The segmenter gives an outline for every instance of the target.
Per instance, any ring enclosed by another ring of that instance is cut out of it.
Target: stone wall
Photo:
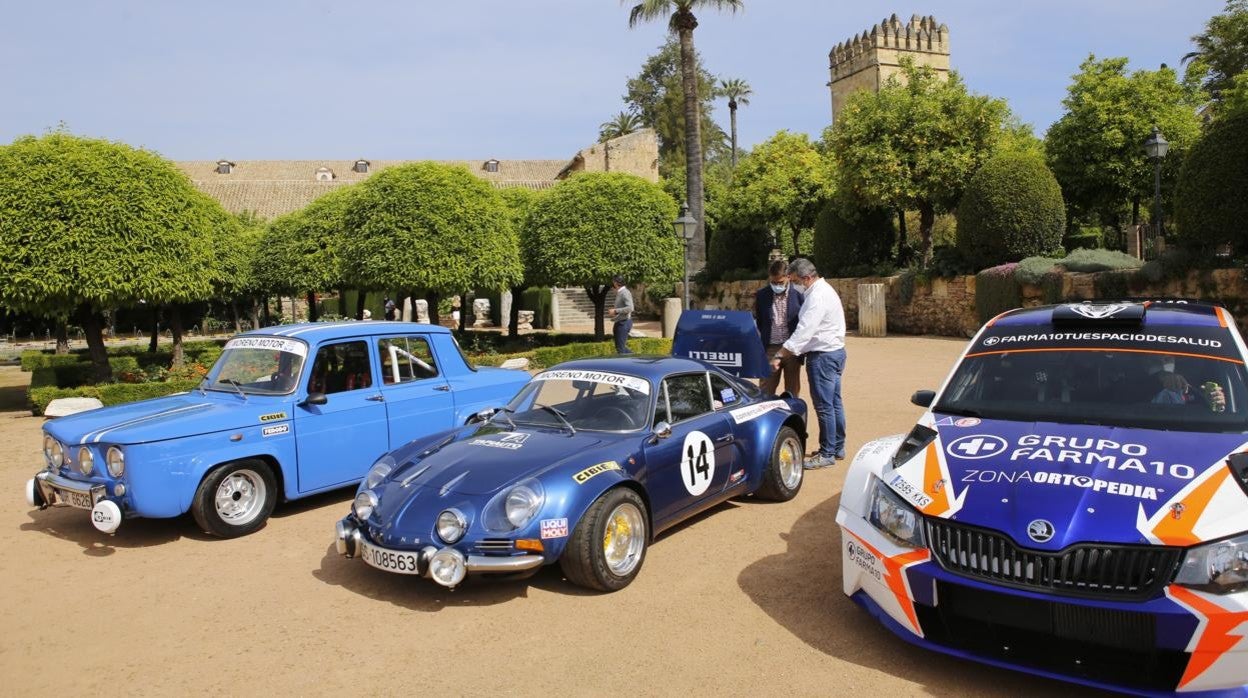
[[[852,333],[857,327],[858,284],[881,283],[886,286],[887,328],[890,333],[971,337],[981,324],[975,305],[975,275],[923,280],[903,276],[827,279],[840,295],[845,310],[847,326]],[[1130,272],[1068,273],[1062,275],[1060,288],[1022,285],[1023,306],[1028,307],[1069,300],[1093,300],[1101,298],[1177,298],[1200,299],[1218,303],[1232,312],[1242,332],[1248,335],[1248,276],[1240,269],[1223,269],[1204,272],[1192,272],[1182,278],[1149,284]],[[754,292],[765,284],[765,279],[692,286],[692,305],[697,308],[752,311]],[[644,286],[636,294],[639,310],[651,314],[659,312],[644,297]],[[680,296],[682,286],[677,283],[675,295]]]

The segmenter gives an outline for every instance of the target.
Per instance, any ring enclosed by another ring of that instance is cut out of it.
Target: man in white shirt
[[[796,328],[773,359],[772,366],[775,370],[784,358],[791,356],[805,356],[808,381],[820,428],[818,452],[804,463],[807,469],[828,467],[845,458],[845,420],[840,387],[846,356],[844,339],[846,328],[842,303],[835,289],[820,277],[814,264],[809,259],[799,258],[790,263],[788,271],[792,284],[805,295]]]

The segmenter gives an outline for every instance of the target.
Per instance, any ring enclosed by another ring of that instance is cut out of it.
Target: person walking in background
[[[394,300],[392,300],[389,296],[385,296],[383,306],[385,320],[392,321],[396,319],[397,312],[397,306]]]
[[[786,357],[801,356],[805,358],[812,400],[820,426],[819,449],[804,465],[808,469],[828,467],[845,458],[845,418],[840,387],[846,356],[844,339],[846,328],[842,303],[835,289],[820,277],[814,264],[809,259],[799,258],[790,263],[788,268],[790,280],[805,296],[796,328],[772,360],[772,370],[778,370]]]
[[[632,294],[625,284],[624,278],[618,274],[612,277],[612,285],[616,292],[614,307],[608,310],[608,314],[613,318],[613,335],[617,354],[632,354],[627,345],[627,340],[632,327],[632,315],[634,311],[634,306]]]
[[[787,271],[788,264],[783,260],[774,260],[769,269],[769,284],[756,292],[754,314],[769,362],[773,360],[783,344],[792,335],[798,324],[799,313],[804,301],[804,296],[789,283]],[[780,368],[772,371],[771,375],[760,380],[760,388],[764,393],[775,394],[783,374],[785,391],[796,397],[800,395],[800,371],[801,359],[796,356],[788,356],[781,361]]]

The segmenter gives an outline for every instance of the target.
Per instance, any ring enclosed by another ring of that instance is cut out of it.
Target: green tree
[[[630,10],[629,25],[634,27],[641,22],[669,18],[669,31],[679,37],[681,64],[682,86],[684,100],[685,150],[687,177],[686,199],[693,217],[698,220],[698,233],[690,243],[690,262],[694,269],[701,269],[706,262],[702,146],[700,128],[701,123],[697,65],[693,34],[698,22],[692,10],[705,8],[734,11],[743,6],[742,0],[642,0]]]
[[[1179,224],[1180,239],[1192,246],[1208,250],[1220,244],[1231,243],[1235,253],[1242,255],[1248,248],[1248,198],[1244,194],[1248,189],[1248,111],[1217,118],[1209,127],[1205,135],[1194,144],[1184,162],[1178,182],[1176,214]]]
[[[505,204],[490,185],[464,168],[430,162],[420,162],[382,170],[359,185],[348,204],[343,223],[351,233],[338,248],[345,282],[360,290],[401,289],[405,295],[425,291],[432,322],[438,322],[437,305],[441,296],[481,288],[501,291],[520,282],[523,275],[517,238],[510,222]]]
[[[1200,122],[1195,110],[1200,101],[1196,90],[1181,83],[1173,69],[1142,70],[1127,74],[1127,58],[1097,59],[1091,55],[1081,65],[1063,101],[1065,112],[1046,134],[1045,145],[1048,164],[1060,183],[1073,219],[1093,218],[1106,225],[1123,226],[1122,212],[1131,205],[1131,223],[1139,223],[1140,203],[1152,195],[1154,186],[1154,165],[1146,156],[1143,145],[1156,125],[1171,144],[1171,153],[1162,163],[1162,191],[1171,193],[1184,153],[1200,134]]]
[[[621,111],[610,120],[600,125],[599,143],[633,133],[643,126],[640,115],[630,111]]]
[[[520,302],[523,291],[531,285],[533,262],[533,246],[530,242],[531,230],[529,219],[530,213],[541,196],[541,191],[520,187],[510,187],[499,190],[500,196],[505,203],[510,223],[518,238],[522,265],[524,272],[522,279],[510,288],[512,299],[507,323],[509,336],[515,337],[518,333]]]
[[[1183,57],[1183,61],[1188,63],[1186,76],[1190,79],[1200,81],[1204,88],[1216,99],[1224,97],[1224,91],[1232,88],[1235,77],[1248,70],[1248,0],[1227,0],[1223,13],[1212,17],[1206,25],[1204,32],[1191,38],[1197,48]]]
[[[894,223],[895,216],[886,208],[863,208],[848,197],[833,197],[823,208],[816,221],[813,244],[813,256],[821,273],[828,277],[870,275],[874,268],[890,259],[895,238]]]
[[[950,211],[960,198],[965,183],[1014,125],[1005,101],[970,93],[955,71],[942,81],[931,68],[917,67],[908,59],[902,65],[903,80],[892,76],[878,92],[864,91],[852,95],[832,126],[823,134],[825,143],[838,170],[838,186],[867,206],[919,211],[921,264],[926,267],[931,257],[932,231],[937,211]]]
[[[798,254],[800,232],[813,228],[816,219],[834,190],[833,170],[829,161],[819,153],[806,134],[796,134],[782,130],[754,149],[738,166],[728,192],[729,216],[740,223],[788,233],[792,241],[791,254]]]
[[[685,107],[682,83],[680,43],[676,37],[670,36],[656,53],[647,58],[638,74],[627,81],[623,101],[628,105],[628,111],[637,114],[642,126],[655,129],[659,144],[661,177],[672,177],[679,171],[683,181],[685,165]],[[695,53],[701,137],[704,160],[712,160],[728,152],[723,146],[722,130],[713,120],[714,99],[717,93],[716,79],[704,66],[700,56]]]
[[[169,162],[151,152],[116,143],[56,132],[40,137],[22,137],[0,148],[0,306],[49,317],[76,316],[83,326],[97,380],[108,380],[111,374],[103,341],[103,311],[147,303],[187,303],[210,297],[213,274],[213,214],[220,206],[197,193],[187,178]]]
[[[1228,116],[1248,112],[1248,71],[1235,76],[1229,87],[1222,92],[1222,100],[1218,107],[1218,114]]]
[[[1017,261],[1030,256],[1046,255],[1060,249],[1066,222],[1065,207],[1057,180],[1041,159],[1033,155],[1008,152],[997,155],[987,161],[970,180],[957,211],[957,247],[965,257],[981,267]]]
[[[738,143],[737,132],[737,110],[739,106],[746,106],[750,104],[749,98],[752,94],[752,89],[745,80],[736,78],[721,81],[719,92],[723,97],[727,98],[730,116],[731,150],[731,164],[734,169],[737,164]]]
[[[348,209],[358,189],[353,186],[345,186],[332,190],[316,199],[303,209],[280,217],[271,222],[264,237],[264,246],[268,259],[265,285],[275,290],[291,294],[303,293],[307,296],[310,321],[317,321],[316,294],[332,289],[342,291],[345,286],[339,251],[348,231],[345,221]]]
[[[677,215],[676,205],[660,186],[635,176],[621,173],[585,173],[562,182],[536,202],[530,213],[526,250],[531,256],[530,274],[534,283],[553,286],[583,286],[595,307],[595,334],[601,340],[604,336],[604,308],[610,278],[619,273],[631,283],[670,283],[680,277],[682,248],[672,232],[671,222]]]

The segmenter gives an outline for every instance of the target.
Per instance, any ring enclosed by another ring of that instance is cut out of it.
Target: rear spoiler
[[[715,365],[727,372],[742,378],[760,378],[769,376],[771,372],[753,314],[747,311],[685,310],[679,319],[673,341],[672,356],[701,360]]]

